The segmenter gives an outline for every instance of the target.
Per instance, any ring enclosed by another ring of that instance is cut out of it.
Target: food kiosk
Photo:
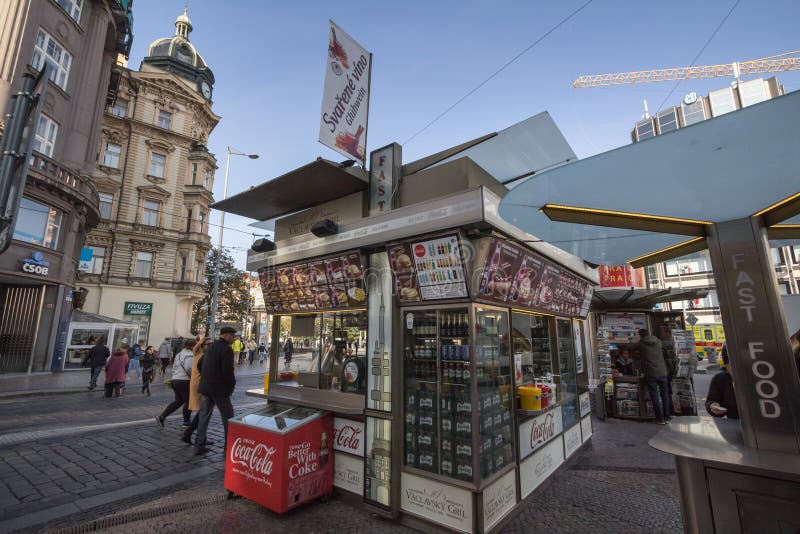
[[[248,390],[248,394],[273,402],[326,410],[333,414],[334,486],[360,496],[372,511],[424,529],[431,524],[461,532],[489,532],[592,436],[588,388],[588,328],[586,321],[597,271],[574,257],[519,230],[499,217],[496,209],[507,188],[469,157],[451,157],[453,152],[401,167],[397,144],[375,152],[388,153],[391,199],[381,210],[374,201],[377,193],[361,169],[320,160],[215,205],[221,209],[258,219],[276,218],[275,241],[248,255],[248,269],[259,272],[267,310],[272,316],[269,389]],[[548,387],[547,403],[538,410],[521,410],[516,388],[535,384]],[[288,337],[310,347],[307,355],[294,357],[288,372],[280,356]],[[309,187],[296,192],[298,179],[306,179]],[[272,198],[282,198],[284,203],[272,206]]]

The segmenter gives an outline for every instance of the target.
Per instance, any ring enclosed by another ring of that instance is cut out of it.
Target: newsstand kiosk
[[[589,330],[586,319],[598,272],[577,258],[520,230],[498,216],[498,203],[508,189],[495,178],[492,163],[467,150],[472,143],[492,153],[502,151],[484,138],[403,166],[399,145],[393,144],[372,153],[371,181],[362,169],[320,159],[221,202],[213,207],[259,220],[277,218],[274,242],[259,241],[248,255],[248,270],[259,272],[267,312],[272,314],[269,388],[248,389],[248,395],[267,399],[272,411],[245,417],[269,427],[262,435],[280,437],[273,429],[286,405],[330,412],[334,424],[328,438],[333,451],[333,485],[376,513],[427,531],[433,526],[463,532],[487,532],[497,528],[519,502],[528,497],[589,440],[592,432],[588,386]],[[548,115],[541,114],[516,126],[529,144],[538,136],[548,136],[549,147],[566,145]],[[517,387],[536,385],[547,392],[537,410],[521,410]],[[289,368],[284,364],[283,351],[291,338],[293,351]],[[314,452],[320,447],[320,429],[315,429],[309,447]],[[282,489],[290,507],[300,502],[291,491]],[[569,154],[538,162],[544,168]],[[232,425],[233,433],[245,429],[244,422]]]

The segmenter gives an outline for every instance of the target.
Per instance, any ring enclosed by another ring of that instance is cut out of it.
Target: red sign
[[[646,282],[644,269],[640,268],[636,269],[630,266],[608,266],[602,265],[598,267],[598,271],[600,278],[600,288],[612,288],[616,287],[621,288],[646,288]]]
[[[276,512],[282,513],[333,491],[333,466],[331,445],[333,437],[333,419],[331,415],[325,415],[284,434],[276,433],[231,421],[229,425],[225,471],[225,489],[258,503]]]

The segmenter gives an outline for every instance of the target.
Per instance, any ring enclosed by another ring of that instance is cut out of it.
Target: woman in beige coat
[[[198,369],[198,364],[214,340],[208,337],[204,337],[194,346],[193,351],[194,355],[192,365],[189,392],[189,401],[188,406],[190,410],[195,412],[190,424],[184,431],[181,440],[188,444],[192,444],[191,435],[197,429],[199,422],[199,412],[201,405],[201,395],[199,391],[200,377],[200,373]]]

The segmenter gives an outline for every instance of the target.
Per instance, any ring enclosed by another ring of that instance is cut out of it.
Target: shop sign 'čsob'
[[[365,164],[371,66],[371,54],[357,43],[331,20],[327,65],[321,114],[320,134],[319,142],[347,156],[355,159]]]

